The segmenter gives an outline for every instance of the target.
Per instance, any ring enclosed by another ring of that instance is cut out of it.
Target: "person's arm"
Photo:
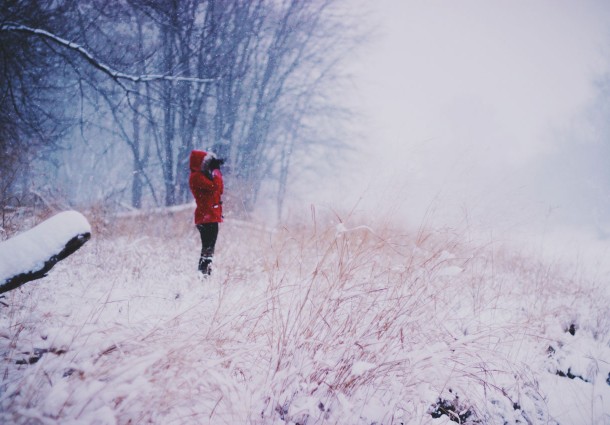
[[[217,168],[213,170],[212,175],[214,184],[219,193],[222,194],[223,192],[224,186],[222,174],[219,168]]]
[[[193,186],[199,189],[208,192],[214,191],[216,183],[212,180],[205,176],[203,172],[193,172],[191,178],[192,178]]]

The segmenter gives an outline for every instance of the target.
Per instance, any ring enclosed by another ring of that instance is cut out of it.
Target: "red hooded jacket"
[[[224,185],[222,175],[219,169],[213,171],[211,179],[202,172],[202,164],[207,153],[203,151],[193,150],[190,156],[190,169],[189,186],[194,197],[197,205],[195,212],[195,224],[214,223],[218,223],[222,222],[222,208],[221,197]]]

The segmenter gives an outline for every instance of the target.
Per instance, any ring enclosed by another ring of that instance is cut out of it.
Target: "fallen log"
[[[75,211],[65,211],[48,219],[31,229],[5,241],[0,243],[0,293],[4,293],[20,286],[27,282],[45,277],[53,266],[73,253],[86,243],[91,238],[91,226],[83,215]]]

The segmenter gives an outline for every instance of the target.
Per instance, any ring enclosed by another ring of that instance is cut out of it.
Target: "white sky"
[[[376,9],[379,31],[365,55],[359,56],[357,66],[357,100],[368,116],[366,156],[375,164],[364,173],[363,198],[375,198],[375,202],[394,202],[394,208],[422,214],[430,207],[440,210],[486,216],[496,223],[516,220],[514,213],[540,215],[573,207],[571,196],[554,177],[553,167],[583,143],[601,143],[589,138],[591,123],[587,113],[593,106],[597,92],[593,83],[609,69],[610,47],[610,1],[556,0],[469,1],[455,0],[380,0],[369,4]],[[572,190],[583,193],[581,184],[606,189],[610,189],[610,180],[602,182],[606,175],[583,176],[587,163],[563,172],[564,178],[574,183]]]

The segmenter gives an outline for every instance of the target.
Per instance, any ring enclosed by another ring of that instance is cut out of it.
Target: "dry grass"
[[[588,303],[590,286],[566,277],[561,270],[502,251],[493,244],[472,246],[463,242],[463,236],[451,229],[402,231],[346,215],[312,213],[309,221],[270,229],[230,219],[221,227],[214,278],[201,283],[195,275],[199,238],[190,222],[190,210],[125,218],[93,217],[94,237],[80,253],[65,261],[48,278],[10,293],[2,310],[3,377],[0,383],[0,419],[14,423],[87,423],[97,416],[99,423],[252,424],[288,423],[389,424],[431,422],[431,405],[441,398],[470,413],[467,421],[553,423],[538,382],[552,334],[547,329],[558,321],[570,322],[569,315],[586,307],[590,313],[583,322],[602,340],[608,341],[607,306]],[[16,365],[18,359],[32,359],[35,348],[48,350],[33,364]],[[445,417],[460,421],[459,412],[447,411]]]

